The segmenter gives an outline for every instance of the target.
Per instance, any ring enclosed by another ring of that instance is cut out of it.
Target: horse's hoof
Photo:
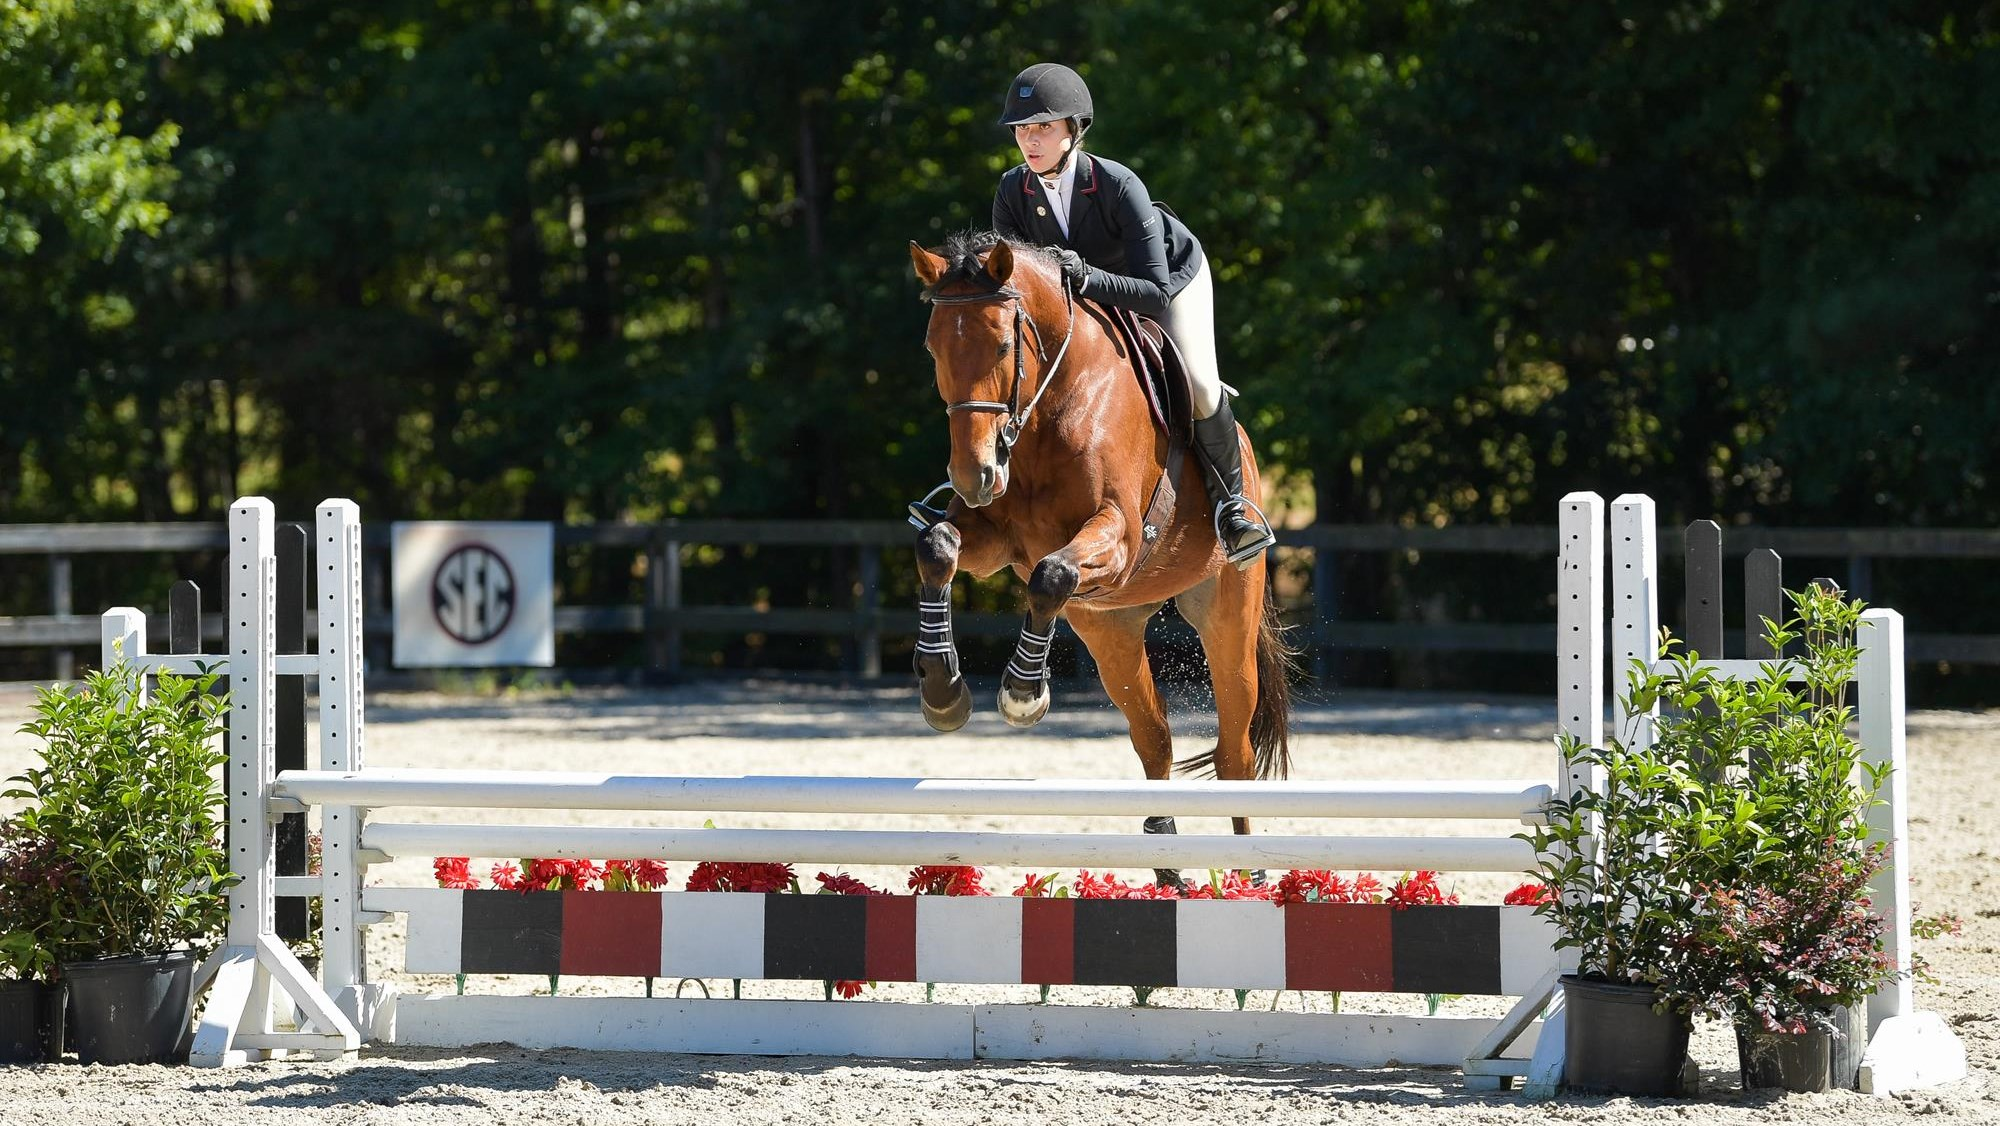
[[[942,708],[933,707],[920,693],[920,702],[926,722],[935,730],[941,732],[953,732],[964,726],[968,720],[972,709],[971,695],[965,681],[961,678],[954,681],[956,692],[952,700]]]
[[[1045,717],[1050,708],[1051,698],[1046,680],[1036,684],[1037,694],[1026,699],[1017,698],[1003,682],[997,697],[998,709],[1003,719],[1010,725],[1023,728],[1032,726]]]
[[[1165,888],[1172,888],[1178,891],[1183,890],[1182,879],[1180,871],[1175,869],[1154,869],[1156,885]]]

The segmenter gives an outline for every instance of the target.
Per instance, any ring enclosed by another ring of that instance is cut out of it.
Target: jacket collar
[[[1074,189],[1077,194],[1095,194],[1098,190],[1097,166],[1093,158],[1086,152],[1077,157],[1073,173],[1065,172],[1074,175]],[[1040,177],[1024,163],[1022,167],[1023,173],[1022,188],[1025,195],[1032,196],[1043,194],[1038,189]]]

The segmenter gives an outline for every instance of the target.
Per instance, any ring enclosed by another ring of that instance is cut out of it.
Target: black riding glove
[[[1091,268],[1082,258],[1080,254],[1072,249],[1058,249],[1056,254],[1063,274],[1075,290],[1081,293],[1090,275]]]

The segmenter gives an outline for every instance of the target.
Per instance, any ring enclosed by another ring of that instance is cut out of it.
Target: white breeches
[[[1193,414],[1196,419],[1210,418],[1220,409],[1224,392],[1235,394],[1235,389],[1223,384],[1220,378],[1215,341],[1213,285],[1206,257],[1192,280],[1171,302],[1160,322],[1173,339],[1186,363],[1191,381]]]

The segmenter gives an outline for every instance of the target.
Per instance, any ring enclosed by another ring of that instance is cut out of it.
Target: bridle
[[[1018,289],[996,282],[988,290],[948,295],[928,294],[927,298],[934,306],[980,304],[1002,301],[1012,301],[1015,321],[1014,340],[1015,372],[1008,402],[967,400],[950,403],[945,407],[948,415],[960,413],[998,413],[1006,416],[996,441],[996,458],[1004,463],[1040,400],[1050,387],[1069,346],[1074,326],[1074,299],[1066,276],[1062,281],[1067,319],[1064,337],[1053,361],[1049,357],[1038,327],[1024,312],[1023,294]],[[1024,409],[1019,399],[1025,379],[1025,350],[1021,345],[1021,328],[1024,323],[1033,335],[1037,354],[1043,365],[1039,387]],[[976,277],[991,278],[980,270]]]

